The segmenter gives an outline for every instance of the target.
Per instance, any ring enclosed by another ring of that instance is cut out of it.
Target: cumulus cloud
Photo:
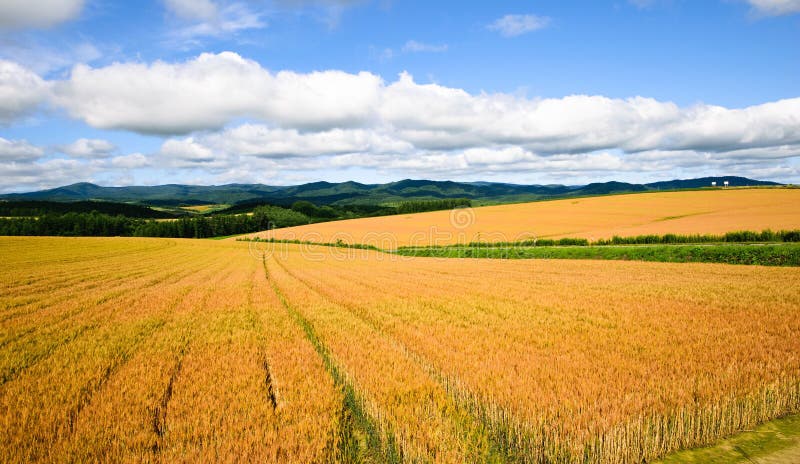
[[[81,181],[101,181],[105,184],[112,183],[131,183],[133,178],[131,174],[138,169],[153,166],[149,157],[140,153],[112,156],[96,156],[97,152],[110,152],[116,149],[106,141],[82,139],[74,143],[60,147],[67,149],[62,151],[74,151],[82,156],[59,157],[46,148],[32,144],[25,140],[10,140],[0,137],[0,177],[3,181],[0,185],[0,193],[51,188]],[[123,177],[129,180],[120,181]]]
[[[402,51],[408,53],[425,52],[438,53],[445,52],[449,49],[447,44],[429,44],[412,40],[408,40],[402,48]]]
[[[49,85],[33,72],[13,62],[0,59],[0,124],[7,124],[15,119],[32,112],[48,97]]]
[[[97,159],[108,158],[116,150],[116,146],[110,142],[100,139],[91,139],[81,138],[68,145],[59,146],[59,150],[75,158]]]
[[[800,0],[747,0],[753,9],[757,14],[769,16],[776,16],[800,13]]]
[[[239,161],[246,157],[277,159],[308,157],[318,157],[351,153],[362,153],[372,155],[379,155],[387,153],[410,153],[414,148],[412,144],[372,130],[358,129],[335,129],[318,132],[301,132],[295,129],[279,129],[257,124],[246,124],[220,132],[202,136],[168,140],[161,146],[160,155],[194,163],[203,163],[224,158]]]
[[[335,129],[318,132],[303,132],[293,129],[275,129],[262,125],[247,124],[204,138],[220,151],[231,154],[269,158],[316,156],[357,152],[378,154],[390,152],[406,152],[412,148],[411,144],[371,130],[359,129]]]
[[[467,145],[517,144],[543,153],[584,152],[614,148],[632,152],[654,149],[689,149],[725,151],[735,148],[792,144],[800,142],[800,97],[741,109],[734,109],[705,105],[681,108],[673,103],[644,98],[615,99],[599,96],[576,95],[557,99],[526,99],[504,94],[486,94],[472,95],[462,90],[431,84],[419,85],[409,75],[405,74],[385,89],[380,114],[383,120],[396,129],[401,136],[424,148],[457,148]]]
[[[419,83],[407,72],[388,82],[372,73],[271,71],[234,53],[204,54],[184,62],[118,63],[103,67],[77,66],[64,80],[44,81],[20,67],[6,64],[13,78],[0,78],[8,88],[35,88],[33,104],[12,104],[24,92],[0,92],[0,108],[12,117],[38,104],[49,91],[53,105],[96,128],[115,129],[170,136],[155,154],[155,165],[198,170],[221,176],[243,171],[280,172],[354,167],[379,171],[459,176],[499,173],[566,173],[571,169],[586,172],[672,172],[679,167],[694,169],[762,167],[790,167],[800,158],[800,97],[741,108],[729,108],[706,104],[687,106],[638,96],[624,99],[592,95],[572,95],[559,98],[528,98],[506,93],[475,93],[434,83]],[[72,157],[106,162],[114,156],[115,148],[106,141],[81,139],[61,149]],[[148,161],[145,156],[116,161],[130,166]]]
[[[0,161],[4,163],[11,162],[26,162],[36,160],[44,155],[44,150],[41,148],[33,145],[24,140],[8,140],[0,137]]]
[[[197,141],[192,137],[180,140],[174,139],[168,140],[162,144],[160,151],[160,155],[169,160],[171,164],[177,167],[188,167],[200,165],[210,166],[212,163],[224,161],[221,153],[215,154],[211,148]]]
[[[40,0],[36,1],[26,0],[3,0],[0,4],[0,29],[47,28],[72,19],[78,16],[84,5],[84,0]]]
[[[96,69],[83,65],[74,68],[69,79],[57,84],[57,102],[74,116],[95,127],[110,129],[123,129],[152,134],[179,134],[205,129],[215,129],[236,118],[250,117],[273,121],[281,125],[304,128],[315,128],[333,126],[351,126],[364,123],[376,106],[381,79],[370,73],[349,74],[339,71],[330,71],[302,74],[286,71],[271,73],[256,63],[229,52],[218,54],[204,54],[188,62],[173,64],[158,61],[151,65],[136,63],[119,63]]]
[[[138,153],[132,153],[134,154],[116,156],[107,160],[109,167],[120,169],[133,169],[146,167],[151,165],[150,160],[144,154]]]
[[[94,174],[98,171],[94,167],[78,161],[58,158],[34,163],[22,163],[0,164],[0,176],[5,180],[0,187],[0,192],[8,193],[52,188],[69,184],[80,181],[92,181]]]
[[[489,29],[498,32],[505,37],[514,37],[545,28],[549,25],[551,20],[547,17],[528,14],[508,14],[494,21],[486,27]]]
[[[675,104],[642,97],[616,99],[600,96],[574,95],[561,98],[531,99],[508,94],[473,94],[454,87],[417,83],[409,73],[402,73],[396,81],[387,84],[379,76],[365,72],[354,74],[337,71],[298,73],[287,71],[273,72],[228,51],[217,55],[205,54],[183,63],[117,63],[100,69],[78,64],[67,80],[55,82],[54,102],[94,127],[160,134],[181,134],[199,130],[218,129],[239,118],[254,118],[277,128],[316,131],[355,128],[389,131],[396,137],[423,148],[436,149],[493,144],[518,144],[543,153],[584,152],[615,147],[633,152],[659,148],[722,151],[737,148],[785,145],[800,142],[800,98],[782,100],[740,109],[701,104],[682,108]],[[9,89],[35,89],[26,93],[42,98],[40,89],[49,85],[27,70],[6,61],[2,80]],[[7,91],[6,95],[26,101],[22,92]],[[7,114],[26,104],[5,104]]]

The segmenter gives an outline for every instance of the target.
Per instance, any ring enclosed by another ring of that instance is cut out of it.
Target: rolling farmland
[[[79,0],[0,1],[0,464],[261,464],[800,464],[800,94],[797,51],[800,0],[437,2],[345,0],[153,0],[142,2]]]
[[[346,243],[367,244],[390,250],[402,246],[424,246],[474,242],[508,242],[541,238],[582,237],[591,240],[606,239],[615,235],[628,236],[647,234],[720,234],[735,230],[800,229],[800,189],[731,189],[726,190],[687,191],[604,196],[484,207],[460,210],[358,219],[278,229],[253,235],[263,238],[289,239],[323,243],[342,241]]]
[[[0,238],[0,380],[0,458],[3,462],[124,461],[412,462],[637,462],[653,460],[673,450],[700,445],[800,408],[800,268],[632,262],[412,258],[364,250],[269,243],[165,239],[41,238]]]

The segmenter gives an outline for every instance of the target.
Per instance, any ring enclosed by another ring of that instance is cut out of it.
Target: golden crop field
[[[800,411],[800,268],[564,260],[457,260],[403,257],[370,251],[316,246],[203,240],[94,238],[0,238],[0,462],[132,462],[220,461],[233,462],[538,462],[632,463],[652,460],[670,451],[706,443],[780,415]]]
[[[297,462],[323,461],[336,452],[342,398],[302,330],[293,322],[267,284],[261,261],[253,260],[242,247],[203,242],[150,239],[48,238],[1,238],[0,311],[0,462],[242,461],[277,461],[287,455]]]
[[[719,234],[731,231],[774,229],[800,229],[800,189],[773,189],[739,189],[628,194],[482,207],[467,209],[348,220],[279,229],[252,235],[264,238],[290,239],[321,243],[331,243],[340,240],[346,243],[370,244],[385,249],[411,245],[422,246],[475,242],[517,241],[538,238],[578,237],[593,240],[609,238],[615,235],[630,236],[645,234]]]

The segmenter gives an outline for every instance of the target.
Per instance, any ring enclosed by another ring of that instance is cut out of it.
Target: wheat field
[[[0,238],[0,434],[1,462],[242,462],[540,462],[632,463],[652,460],[674,450],[708,443],[736,431],[800,409],[800,268],[631,262],[458,260],[402,257],[365,250],[230,241],[78,238]]]
[[[297,462],[323,461],[336,453],[342,398],[310,344],[266,284],[262,263],[252,259],[239,247],[188,241],[91,239],[3,238],[0,242],[3,256],[0,345],[0,462],[242,461],[278,461],[287,455]]]
[[[508,242],[544,238],[578,237],[592,240],[607,239],[613,236],[631,236],[647,234],[722,234],[733,230],[800,229],[800,189],[763,188],[718,190],[638,193],[481,207],[467,209],[348,220],[277,229],[250,235],[265,238],[287,239],[321,243],[331,243],[340,240],[346,243],[367,244],[390,250],[402,246],[424,246],[476,242]]]

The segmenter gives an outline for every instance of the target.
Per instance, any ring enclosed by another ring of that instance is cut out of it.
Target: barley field
[[[254,237],[298,240],[322,243],[341,241],[348,243],[367,244],[390,250],[402,246],[425,246],[475,242],[506,242],[545,238],[579,237],[591,240],[607,239],[613,236],[632,236],[648,234],[723,234],[733,230],[800,229],[800,189],[763,188],[759,189],[740,189],[643,193],[592,197],[472,208],[468,209],[348,220],[278,229],[249,236]]]
[[[0,238],[0,462],[534,462],[630,463],[654,460],[674,450],[700,445],[800,409],[800,268],[633,262],[411,258],[363,250],[277,243],[164,239],[81,238]]]

